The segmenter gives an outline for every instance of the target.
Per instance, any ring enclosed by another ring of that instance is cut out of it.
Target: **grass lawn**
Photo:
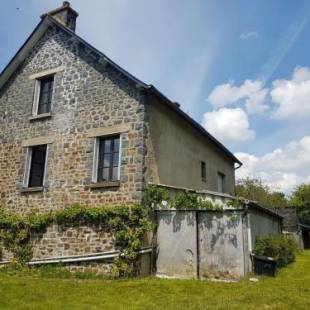
[[[251,282],[245,279],[237,283],[229,283],[188,280],[165,280],[153,278],[130,280],[102,280],[92,279],[86,280],[54,278],[46,278],[38,276],[25,276],[0,274],[0,309],[94,309],[310,309],[310,250],[298,255],[297,262],[284,269],[280,270],[279,275],[275,278],[263,278],[257,283]]]

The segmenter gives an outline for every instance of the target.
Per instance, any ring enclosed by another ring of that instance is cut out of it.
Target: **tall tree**
[[[284,193],[270,190],[272,189],[263,183],[261,179],[246,177],[248,178],[238,180],[236,187],[236,196],[243,197],[247,199],[257,201],[263,206],[269,208],[279,208],[284,207],[288,205],[288,201]]]
[[[296,187],[291,196],[291,200],[290,203],[298,208],[298,213],[301,221],[304,222],[310,223],[310,183],[306,184],[302,184]]]

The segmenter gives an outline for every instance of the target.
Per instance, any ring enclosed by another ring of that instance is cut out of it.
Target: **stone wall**
[[[125,204],[140,201],[144,182],[145,126],[144,127],[145,109],[135,84],[122,74],[110,66],[100,62],[96,54],[60,29],[53,27],[47,31],[24,62],[1,91],[0,96],[0,204],[13,212],[26,213],[33,208],[41,212],[62,208],[77,203],[93,205],[106,205]],[[95,138],[89,133],[102,128],[112,131],[122,128],[122,146],[120,180],[120,186],[115,188],[107,188],[93,189],[88,186],[91,182]],[[35,138],[50,141],[47,162],[46,178],[43,192],[21,193],[26,153],[25,142]],[[35,80],[30,76],[59,67],[55,76],[51,118],[31,121]]]
[[[46,231],[41,233],[33,233],[31,236],[31,241],[33,252],[33,260],[38,260],[55,258],[87,255],[117,250],[115,243],[115,237],[107,227],[94,226],[86,226],[84,225],[75,227],[69,226],[61,226],[54,224],[47,227]],[[3,260],[10,260],[13,258],[13,254],[3,249]]]
[[[36,260],[54,257],[71,256],[94,254],[96,253],[115,250],[114,239],[113,235],[108,230],[103,227],[90,226],[68,227],[63,227],[56,225],[52,225],[47,228],[46,232],[32,236],[33,254],[33,259]]]

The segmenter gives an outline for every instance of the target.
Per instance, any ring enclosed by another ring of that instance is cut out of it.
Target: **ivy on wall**
[[[61,226],[72,226],[77,227],[83,225],[99,225],[108,229],[115,235],[117,247],[121,250],[120,256],[116,259],[113,265],[112,270],[113,275],[117,277],[123,277],[133,275],[137,272],[137,259],[138,251],[141,247],[143,238],[147,232],[153,230],[153,224],[149,216],[149,209],[139,205],[103,208],[97,207],[92,207],[75,204],[68,208],[46,214],[39,214],[31,213],[25,216],[20,216],[8,213],[1,209],[0,212],[0,241],[3,247],[13,253],[16,262],[23,264],[32,259],[32,248],[30,240],[31,233],[44,232],[50,223],[56,223]]]
[[[67,227],[69,226],[78,227],[82,225],[94,225],[104,227],[113,233],[115,237],[116,246],[120,249],[120,255],[114,262],[112,269],[112,274],[116,277],[124,277],[136,275],[138,271],[137,260],[138,252],[142,246],[143,239],[146,234],[154,229],[154,224],[151,218],[152,210],[161,205],[164,200],[170,208],[177,209],[193,209],[216,210],[222,210],[224,206],[202,199],[201,196],[193,192],[185,191],[179,192],[172,197],[166,189],[152,185],[145,190],[142,204],[138,204],[129,206],[111,207],[93,207],[76,204],[64,209],[44,214],[39,214],[33,211],[24,216],[9,213],[0,208],[0,259],[2,247],[13,253],[14,260],[21,264],[24,264],[32,259],[31,235],[35,233],[44,233],[49,225],[53,223]]]
[[[223,210],[223,205],[218,204],[202,198],[202,196],[194,192],[190,191],[180,191],[176,193],[172,198],[170,194],[169,195],[169,191],[161,187],[157,186],[150,186],[145,191],[144,200],[144,204],[149,206],[155,208],[161,205],[164,200],[169,208],[178,209],[188,210],[192,209],[201,210],[199,209],[206,210]]]

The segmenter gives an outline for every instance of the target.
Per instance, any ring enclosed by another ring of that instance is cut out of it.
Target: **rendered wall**
[[[195,217],[195,212],[185,211],[164,211],[156,213],[158,217],[157,244],[157,259],[156,263],[157,273],[158,276],[182,278],[197,278],[197,256],[196,227],[197,225]]]
[[[222,212],[199,212],[199,234],[200,278],[227,278],[231,279],[238,278],[245,275],[244,244],[243,236],[242,213]]]
[[[249,214],[249,221],[250,225],[249,225],[251,232],[251,237],[252,249],[254,248],[256,239],[260,236],[268,234],[280,234],[281,232],[281,221],[278,217],[272,216],[268,214],[263,212],[250,209]]]
[[[246,228],[244,230],[242,212],[238,211],[234,212],[230,211],[219,212],[209,211],[157,211],[158,224],[157,237],[158,252],[157,250],[157,275],[163,277],[190,278],[235,279],[244,276],[248,269],[248,255],[245,238]]]
[[[150,98],[150,102],[147,106],[147,112],[149,124],[149,138],[147,143],[148,151],[146,158],[148,169],[147,177],[150,182],[182,187],[198,190],[205,190],[218,191],[217,183],[218,171],[226,175],[225,189],[225,193],[234,194],[235,177],[234,174],[234,163],[224,152],[215,147],[213,143],[209,141],[190,125],[179,116],[154,98]],[[201,161],[205,161],[207,165],[207,182],[201,181]]]

